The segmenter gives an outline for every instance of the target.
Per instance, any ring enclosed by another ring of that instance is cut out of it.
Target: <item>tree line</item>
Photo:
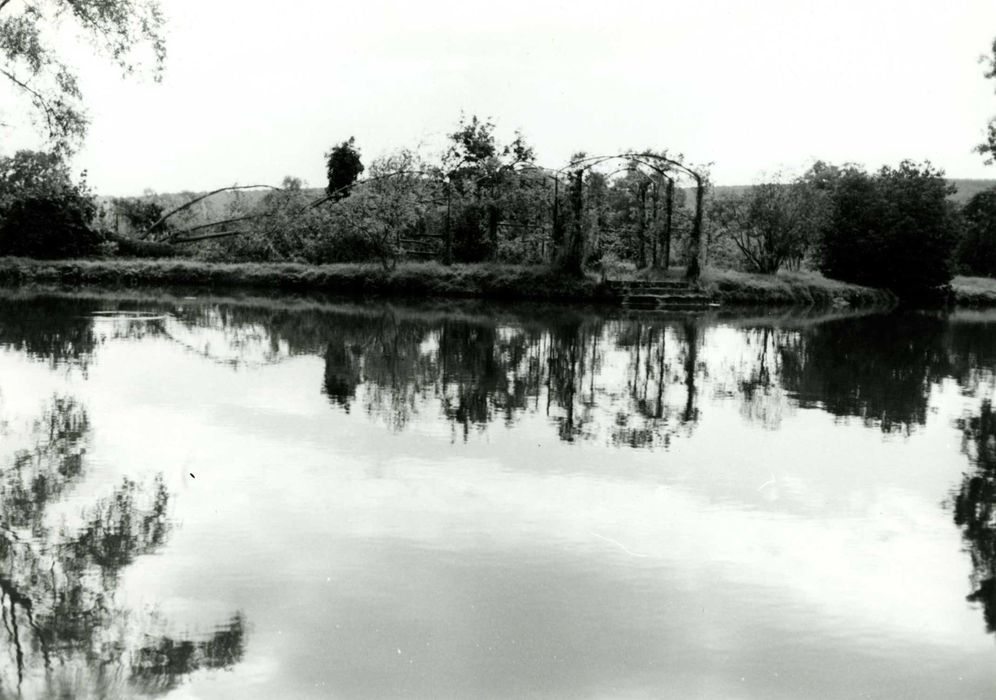
[[[63,156],[55,152],[22,151],[0,159],[0,254],[42,258],[182,255],[210,261],[335,263],[377,261],[387,269],[406,259],[553,265],[576,272],[602,268],[661,268],[692,263],[700,236],[713,265],[769,274],[784,268],[818,269],[832,278],[893,290],[903,298],[919,300],[942,292],[954,273],[996,276],[996,188],[977,193],[961,207],[950,199],[953,189],[938,167],[906,161],[870,173],[858,165],[818,162],[794,180],[756,184],[734,195],[716,196],[707,190],[696,235],[696,188],[673,163],[683,166],[681,157],[651,150],[594,160],[580,152],[560,171],[540,166],[522,133],[505,145],[497,140],[493,121],[462,117],[441,157],[431,159],[414,150],[400,150],[365,163],[354,138],[339,142],[324,155],[328,179],[323,190],[307,189],[298,178],[287,177],[280,187],[234,186],[203,195],[131,197],[99,201],[82,176],[74,179]]]
[[[297,178],[287,177],[280,187],[228,187],[212,193],[233,195],[222,201],[192,194],[185,202],[166,197],[116,198],[100,205],[82,177],[73,180],[64,160],[85,137],[88,121],[77,76],[58,49],[57,28],[65,22],[127,73],[147,67],[158,79],[166,58],[165,18],[158,0],[41,0],[26,4],[0,0],[0,78],[28,103],[50,145],[51,152],[20,152],[0,159],[0,254],[55,258],[102,255],[149,256],[185,255],[208,260],[329,262],[378,261],[388,269],[401,260],[435,258],[445,262],[549,263],[574,274],[618,264],[639,268],[684,265],[692,278],[709,255],[719,265],[770,274],[784,267],[817,269],[834,278],[890,289],[905,299],[938,298],[955,272],[996,276],[996,189],[978,194],[962,208],[952,205],[942,171],[927,163],[902,162],[871,173],[856,165],[819,163],[791,182],[761,183],[732,198],[707,197],[708,172],[687,167],[682,156],[649,149],[599,161],[579,152],[560,170],[541,166],[521,133],[507,144],[498,143],[492,121],[462,117],[441,157],[431,158],[407,148],[364,164],[354,138],[345,139],[325,154],[328,178],[325,194],[317,198]],[[976,150],[991,161],[996,151],[996,117]],[[983,74],[996,80],[996,41]]]
[[[55,153],[22,152],[0,160],[0,254],[50,258],[90,255],[186,255],[214,261],[292,261],[310,263],[377,261],[389,268],[404,259],[437,258],[444,262],[550,263],[576,273],[607,260],[662,267],[685,263],[702,227],[685,189],[674,183],[686,173],[698,174],[683,163],[682,156],[648,150],[615,158],[604,168],[580,151],[566,167],[557,170],[540,166],[522,133],[505,145],[497,140],[493,121],[462,117],[441,155],[432,158],[406,148],[364,163],[354,139],[344,140],[325,153],[328,181],[323,191],[306,188],[299,178],[287,177],[280,186],[231,186],[209,193],[178,198],[152,195],[99,202],[82,179],[74,182],[62,157]]]

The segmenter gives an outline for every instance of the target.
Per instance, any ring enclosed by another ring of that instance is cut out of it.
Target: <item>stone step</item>
[[[608,286],[618,298],[622,307],[631,310],[697,310],[717,306],[709,295],[701,291],[697,284],[684,279],[665,279],[651,280],[618,280],[608,281]]]
[[[704,308],[716,305],[709,296],[699,292],[700,293],[658,295],[629,295],[621,298],[621,305],[626,308],[655,309],[684,308]]]
[[[713,303],[707,299],[699,300],[665,301],[661,300],[653,302],[642,301],[638,302],[626,302],[621,305],[626,308],[661,308],[684,307],[695,307],[699,308],[711,306]]]
[[[627,290],[646,289],[651,288],[656,289],[660,288],[667,289],[681,289],[694,287],[695,285],[686,281],[680,280],[639,280],[635,281],[612,281],[607,283],[611,288],[619,290]]]
[[[690,286],[670,286],[666,287],[656,286],[641,287],[619,290],[621,295],[661,295],[691,293],[701,293],[698,288]]]
[[[678,311],[685,312],[701,312],[705,310],[717,307],[717,304],[671,304],[655,306],[645,305],[634,305],[636,306],[622,305],[621,310],[629,312],[674,312]]]
[[[688,291],[690,292],[680,292],[661,294],[636,294],[626,295],[622,297],[623,301],[640,301],[655,302],[660,301],[709,300],[709,296],[700,292]]]

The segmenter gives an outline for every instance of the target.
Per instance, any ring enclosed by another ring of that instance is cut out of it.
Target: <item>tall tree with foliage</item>
[[[717,236],[727,235],[739,250],[748,269],[760,273],[775,273],[785,264],[799,263],[817,239],[822,225],[825,195],[807,182],[799,181],[787,184],[765,183],[749,188],[744,194],[714,202],[710,215],[718,229]]]
[[[957,248],[956,259],[959,270],[972,275],[996,276],[996,187],[976,193],[964,206],[961,213],[963,232]]]
[[[355,138],[351,136],[348,140],[344,141],[331,149],[326,155],[328,184],[326,189],[328,196],[336,202],[349,196],[352,186],[363,172],[365,168],[362,162],[360,153],[355,144]]]
[[[102,238],[92,227],[97,210],[95,199],[86,186],[85,177],[78,184],[73,182],[65,161],[58,154],[30,151],[20,151],[11,157],[0,157],[0,255],[11,255],[37,258],[64,258],[91,255],[97,251]]]
[[[985,156],[987,163],[992,164],[996,158],[996,117],[992,117],[987,126],[987,134],[985,142],[976,147],[977,151]],[[996,80],[996,39],[994,39],[991,49],[991,55],[983,59],[987,64],[987,68],[984,74],[986,78]]]
[[[494,133],[495,125],[490,119],[482,120],[475,115],[468,119],[462,116],[456,131],[449,134],[450,146],[443,158],[442,168],[457,198],[464,200],[461,212],[455,223],[456,235],[455,245],[457,258],[468,262],[496,256],[499,244],[498,231],[506,210],[505,196],[511,191],[511,184],[519,179],[514,168],[519,165],[532,165],[535,153],[518,131],[512,142],[504,146],[499,144]],[[533,179],[522,181],[535,184]]]
[[[938,296],[953,276],[952,258],[957,239],[956,216],[953,206],[947,199],[954,189],[944,178],[943,172],[929,163],[919,164],[904,160],[897,168],[886,166],[872,176],[853,164],[839,168],[819,163],[805,177],[828,194],[828,212],[819,249],[820,268],[828,276],[850,282],[889,289],[906,301],[923,301]]]
[[[126,73],[132,73],[146,62],[151,64],[154,77],[160,79],[166,52],[164,33],[165,18],[157,0],[0,0],[0,79],[30,104],[54,150],[69,151],[84,137],[88,123],[78,79],[72,66],[61,57],[58,49],[57,30],[70,24],[99,51],[109,57]],[[147,61],[140,56],[142,47],[146,49]]]

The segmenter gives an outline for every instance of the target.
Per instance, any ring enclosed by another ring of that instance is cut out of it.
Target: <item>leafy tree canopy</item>
[[[351,137],[333,148],[326,154],[328,179],[327,192],[332,199],[337,201],[349,196],[351,188],[365,168],[361,160],[361,155],[355,144],[355,138]]]
[[[804,180],[788,184],[764,183],[750,188],[744,194],[715,202],[711,214],[719,229],[718,235],[728,235],[740,252],[749,270],[764,273],[773,273],[786,263],[800,263],[818,236],[824,219],[825,194]]]
[[[986,141],[976,147],[976,151],[984,155],[988,164],[993,163],[996,158],[996,117],[993,117],[988,124]],[[987,69],[985,73],[985,77],[991,79],[996,79],[996,40],[994,40],[991,48],[992,56],[982,58],[987,64]]]
[[[27,150],[22,150],[9,157],[0,156],[0,213],[16,200],[28,197],[46,197],[55,196],[73,188],[69,169],[64,159],[59,154]]]
[[[0,75],[14,91],[29,102],[54,150],[68,152],[83,138],[89,123],[83,105],[83,98],[74,69],[59,55],[56,36],[68,24],[129,75],[143,63],[137,56],[139,47],[148,47],[156,80],[160,78],[166,51],[163,32],[165,20],[158,0],[0,0]]]
[[[819,252],[821,270],[830,277],[865,285],[888,288],[907,301],[925,300],[938,293],[951,280],[953,251],[957,240],[956,216],[952,204],[946,200],[954,188],[944,180],[943,172],[929,163],[919,164],[904,160],[896,169],[886,166],[872,176],[853,164],[838,168],[822,164],[807,176],[828,192],[828,211]]]
[[[980,191],[967,202],[961,212],[963,227],[963,234],[958,246],[957,255],[958,264],[962,271],[975,275],[996,276],[996,188]]]
[[[73,183],[68,167],[61,155],[34,151],[20,151],[11,157],[0,157],[0,254],[44,258],[58,258],[90,255],[97,251],[101,238],[92,227],[96,212],[96,202],[85,183],[85,173],[79,184]]]
[[[516,131],[514,140],[504,146],[500,146],[494,134],[495,125],[490,119],[482,120],[475,115],[468,119],[462,115],[457,130],[448,135],[450,145],[443,158],[443,169],[458,178],[472,174],[478,179],[488,180],[488,185],[492,184],[499,170],[509,168],[515,165],[533,162],[535,157],[534,149],[529,146],[521,132]]]

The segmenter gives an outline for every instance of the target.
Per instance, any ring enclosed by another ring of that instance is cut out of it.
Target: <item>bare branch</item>
[[[211,239],[229,237],[253,232],[253,229],[239,229],[239,230],[220,232],[208,234],[200,236],[184,238],[179,238],[171,240],[170,243],[177,244],[189,243]]]
[[[281,188],[268,185],[249,185],[241,186],[235,185],[217,189],[196,197],[182,205],[175,208],[164,214],[144,232],[141,238],[147,238],[151,233],[164,224],[168,218],[216,194],[227,191],[267,188],[273,190],[280,190]]]
[[[26,83],[22,81],[10,72],[0,68],[0,73],[6,77],[17,86],[31,95],[35,104],[44,112],[50,135],[54,133],[52,121],[54,116],[54,111],[50,106],[47,99],[40,93],[32,88]],[[0,5],[1,10],[3,5]]]
[[[169,242],[190,233],[212,227],[232,223],[260,218],[265,215],[259,214],[249,215],[231,218],[202,224],[174,232],[163,241]]]
[[[432,175],[431,171],[415,171],[401,170],[368,178],[337,189],[331,193],[308,204],[301,212],[302,213],[308,209],[315,208],[325,203],[334,199],[339,193],[352,188],[365,185],[381,180],[403,175]]]

